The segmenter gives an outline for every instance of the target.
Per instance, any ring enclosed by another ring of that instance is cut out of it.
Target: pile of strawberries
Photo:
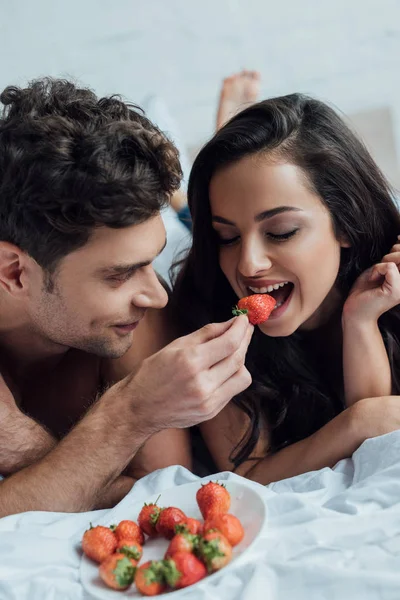
[[[232,559],[232,547],[240,543],[244,535],[244,530],[238,518],[228,513],[230,506],[230,495],[223,484],[208,482],[197,491],[196,499],[205,523],[186,516],[183,511],[175,507],[160,508],[156,503],[144,505],[138,516],[138,524],[129,520],[123,520],[116,526],[107,527],[101,526],[91,527],[83,535],[82,548],[86,556],[100,564],[99,575],[106,585],[115,590],[125,590],[135,583],[136,587],[143,595],[152,596],[171,590],[187,587],[222,568]],[[163,537],[170,541],[163,559],[139,564],[146,539],[145,534],[148,538]]]

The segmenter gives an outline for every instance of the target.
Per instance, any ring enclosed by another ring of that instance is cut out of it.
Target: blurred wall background
[[[0,0],[0,88],[10,84],[21,84],[41,75],[72,76],[101,94],[119,93],[139,104],[149,95],[156,94],[163,98],[177,121],[192,155],[213,130],[218,89],[222,78],[243,68],[260,70],[262,77],[262,93],[264,97],[298,91],[306,92],[328,101],[347,114],[370,148],[391,182],[400,187],[400,0],[282,0],[278,2],[266,0],[78,0]]]

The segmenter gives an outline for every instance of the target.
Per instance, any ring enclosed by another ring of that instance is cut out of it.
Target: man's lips
[[[113,327],[117,329],[118,330],[125,332],[133,331],[138,325],[140,321],[141,320],[136,321],[131,323],[114,325]]]

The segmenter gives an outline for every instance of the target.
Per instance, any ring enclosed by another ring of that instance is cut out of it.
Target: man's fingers
[[[254,328],[250,325],[246,316],[242,315],[236,317],[230,328],[220,336],[208,341],[199,348],[200,363],[199,366],[202,369],[210,368],[226,358],[234,354],[240,347],[243,340],[252,335]]]
[[[233,397],[242,392],[250,386],[252,379],[248,370],[243,366],[240,370],[236,372],[234,376],[230,377],[219,389],[213,396],[212,400],[215,408],[210,413],[206,420],[212,419],[215,416],[230,402]]]
[[[192,333],[181,338],[183,340],[187,340],[192,345],[196,345],[205,343],[222,335],[232,326],[237,317],[234,317],[228,321],[220,323],[211,323],[206,325],[200,329]]]
[[[215,387],[215,389],[219,388],[222,385],[238,371],[244,366],[245,358],[251,339],[254,328],[249,327],[237,351],[230,355],[211,367],[207,374],[209,379]]]

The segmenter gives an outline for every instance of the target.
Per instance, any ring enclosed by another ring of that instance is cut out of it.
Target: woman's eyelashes
[[[287,232],[278,234],[278,233],[267,232],[265,233],[266,237],[267,237],[273,240],[280,241],[284,241],[289,239],[293,237],[299,230],[299,228],[296,228],[292,230]]]
[[[299,228],[295,228],[295,229],[282,233],[265,232],[264,236],[273,241],[280,242],[286,241],[294,236],[299,230]],[[232,245],[237,242],[241,237],[238,235],[231,237],[222,237],[222,235],[217,232],[218,243],[223,246]]]
[[[240,236],[236,236],[231,238],[224,238],[217,234],[218,243],[221,245],[231,245],[233,244],[240,239]]]

